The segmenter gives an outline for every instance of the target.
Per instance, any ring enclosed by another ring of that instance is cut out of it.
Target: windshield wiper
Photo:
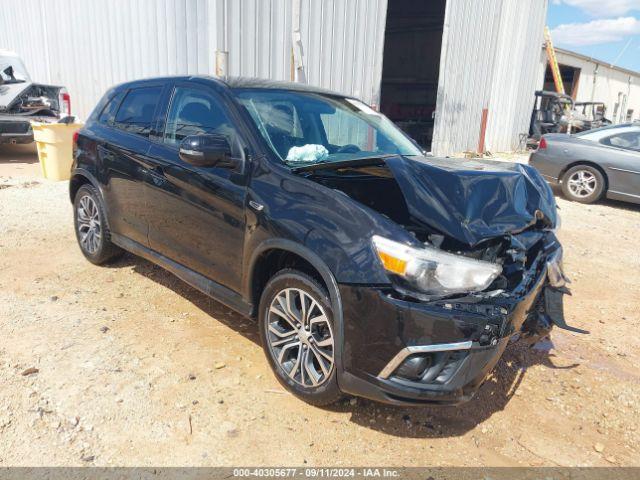
[[[386,158],[397,156],[397,154],[382,154],[378,155],[374,155],[352,159],[333,161],[323,161],[305,165],[295,166],[291,166],[292,172],[304,172],[320,170],[328,170],[340,168],[344,168],[354,166],[372,165],[377,164]]]

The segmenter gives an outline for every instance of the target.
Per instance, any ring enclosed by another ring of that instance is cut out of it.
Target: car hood
[[[517,233],[539,222],[548,226],[556,226],[556,206],[553,193],[539,173],[532,167],[520,164],[492,161],[463,160],[447,158],[408,157],[394,156],[385,160],[405,198],[410,215],[416,220],[472,247],[487,239]]]
[[[4,84],[0,85],[0,111],[7,109],[16,98],[24,91],[34,84],[30,82],[23,82],[19,83],[14,83]]]

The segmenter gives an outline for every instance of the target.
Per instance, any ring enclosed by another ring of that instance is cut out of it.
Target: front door
[[[235,169],[220,167],[196,167],[181,160],[179,156],[179,144],[188,135],[214,133],[226,135],[234,151],[234,156],[243,156],[237,131],[226,110],[225,104],[211,87],[185,82],[176,84],[169,101],[168,112],[158,142],[153,143],[148,155],[154,163],[151,167],[147,190],[150,217],[149,226],[149,244],[153,250],[235,291],[239,291],[241,283],[241,271],[245,224],[246,169],[243,164]]]

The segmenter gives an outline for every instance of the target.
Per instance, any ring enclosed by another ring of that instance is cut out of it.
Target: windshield
[[[21,83],[29,81],[30,78],[26,69],[26,68],[22,62],[18,57],[10,56],[0,57],[0,76],[5,84],[16,83]]]
[[[316,93],[258,89],[239,89],[235,91],[240,102],[248,111],[262,135],[273,151],[286,163],[291,166],[310,165],[323,162],[337,162],[392,155],[402,155],[413,156],[422,154],[421,150],[401,131],[390,120],[358,100]]]

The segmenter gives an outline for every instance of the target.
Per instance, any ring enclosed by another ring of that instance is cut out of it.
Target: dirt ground
[[[560,235],[565,247],[565,265],[574,295],[565,301],[568,323],[592,331],[588,336],[555,330],[550,340],[532,349],[514,343],[474,400],[459,408],[394,408],[355,398],[326,409],[311,407],[284,392],[270,372],[259,344],[256,325],[194,290],[160,268],[130,255],[108,267],[94,267],[82,257],[74,238],[67,182],[51,183],[41,179],[33,150],[0,146],[0,462],[0,466],[76,465],[167,466],[269,465],[508,466],[579,466],[640,465],[640,349],[640,207],[608,202],[588,207],[559,199],[563,223]]]

